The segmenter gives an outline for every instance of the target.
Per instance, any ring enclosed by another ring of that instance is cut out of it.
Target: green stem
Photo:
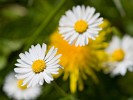
[[[120,38],[124,37],[123,36],[121,32],[115,27],[112,27],[112,32]]]
[[[65,3],[66,0],[61,0],[59,4],[57,5],[55,9],[53,9],[53,10],[46,18],[42,23],[36,30],[30,38],[28,38],[27,42],[26,40],[26,45],[24,49],[24,50],[28,49],[31,44],[33,43],[36,38],[37,37],[38,37],[40,33],[41,33],[44,28],[47,28],[45,27],[49,24],[47,23],[51,23],[49,22],[51,21],[54,16],[55,18],[55,15],[59,10]]]
[[[120,0],[113,0],[114,3],[116,7],[120,13],[123,18],[125,15],[126,15],[123,7]]]
[[[52,83],[55,88],[57,91],[58,92],[61,94],[63,95],[61,96],[65,96],[63,97],[67,96],[67,94],[64,90],[59,87],[55,81],[52,82]]]

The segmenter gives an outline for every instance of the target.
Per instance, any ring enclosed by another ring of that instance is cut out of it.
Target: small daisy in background
[[[83,4],[82,6],[78,6],[74,7],[73,8],[72,10],[68,10],[65,15],[62,16],[59,22],[59,32],[64,38],[66,40],[70,43],[68,44],[75,44],[75,46],[84,46],[88,44],[89,42],[89,38],[93,39],[94,41],[96,37],[97,37],[99,32],[102,28],[99,27],[99,25],[103,22],[103,18],[99,18],[100,14],[100,13],[93,14],[95,13],[95,8],[93,7],[88,7],[90,6],[85,7]]]
[[[115,76],[119,74],[123,76],[126,74],[127,70],[132,71],[133,71],[133,38],[127,35],[126,35],[121,39],[116,36],[113,37],[111,42],[110,43],[109,47],[106,50],[106,51],[109,55],[109,62],[107,64],[109,67],[107,71],[111,73],[112,76]]]
[[[47,54],[46,53],[46,44],[43,43],[42,46],[38,44],[35,46],[32,45],[30,49],[29,48],[29,52],[26,51],[25,53],[20,53],[19,57],[21,58],[16,61],[19,63],[14,64],[18,67],[13,70],[18,74],[14,75],[18,78],[16,79],[23,79],[23,84],[21,85],[26,85],[27,83],[27,87],[31,87],[32,85],[32,87],[38,84],[41,85],[43,85],[45,79],[46,83],[50,83],[54,80],[52,74],[58,74],[58,70],[62,67],[57,63],[61,60],[58,59],[61,57],[61,54],[56,55],[58,49],[53,47],[52,46],[50,50],[49,50]]]
[[[26,85],[22,86],[22,84],[23,80],[18,80],[13,76],[16,74],[13,73],[11,73],[6,77],[5,82],[3,88],[3,90],[7,95],[9,98],[12,98],[16,100],[33,100],[34,99],[35,100],[41,93],[41,87],[39,86],[34,87],[30,88],[26,88],[28,87]]]

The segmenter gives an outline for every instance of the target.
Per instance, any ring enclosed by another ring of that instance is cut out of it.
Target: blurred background
[[[128,34],[133,36],[133,0],[0,0],[0,100],[10,100],[3,91],[2,89],[6,75],[12,71],[15,66],[16,60],[18,57],[19,53],[25,51],[23,50],[28,50],[31,44],[43,43],[44,42],[49,44],[49,36],[57,29],[60,17],[64,14],[66,10],[70,9],[74,6],[79,5],[86,5],[92,6],[96,8],[96,12],[100,12],[102,17],[108,20],[114,28],[113,33],[120,34]],[[89,79],[84,82],[85,87],[86,88],[82,91],[77,90],[76,93],[71,93],[69,87],[69,81],[62,81],[61,77],[55,80],[60,87],[68,94],[63,96],[52,84],[48,85],[44,84],[41,95],[38,98],[38,100],[44,100],[42,99],[49,100],[133,100],[133,73],[129,72],[124,76],[118,76],[112,79],[109,74],[105,74],[101,71],[96,73],[100,83],[96,84],[90,79]]]

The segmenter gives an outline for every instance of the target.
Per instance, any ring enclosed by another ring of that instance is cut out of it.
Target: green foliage
[[[44,43],[49,43],[49,37],[52,32],[56,30],[58,26],[59,20],[62,14],[64,14],[67,9],[71,9],[72,6],[85,4],[84,5],[94,6],[101,15],[102,16],[110,21],[113,27],[113,33],[118,35],[127,33],[128,34],[133,35],[133,0],[119,0],[121,4],[120,4],[123,8],[125,15],[121,15],[119,7],[115,4],[114,0],[0,0],[0,96],[1,100],[9,100],[9,99],[2,90],[2,87],[4,83],[4,79],[7,74],[12,71],[14,67],[14,63],[15,63],[19,53],[29,48],[31,44],[41,43],[46,42]],[[62,89],[61,91],[56,91],[59,89],[54,87],[56,86],[50,85],[44,85],[42,89],[42,93],[38,99],[39,100],[44,100],[42,99],[49,100],[133,100],[133,73],[127,73],[125,77],[119,76],[115,78],[112,78],[108,75],[103,74],[100,72],[96,74],[98,74],[99,82],[97,85],[92,82],[92,80],[87,80],[85,83],[85,87],[84,91],[78,91],[74,94],[71,94],[69,88],[69,81],[64,81],[60,78],[56,80],[60,87]],[[66,95],[61,94],[62,90],[66,91]]]

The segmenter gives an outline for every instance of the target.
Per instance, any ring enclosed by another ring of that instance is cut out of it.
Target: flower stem
[[[26,44],[25,42],[26,45],[24,49],[25,51],[28,47],[29,49],[29,47],[35,40],[38,35],[39,37],[39,35],[42,31],[48,24],[49,22],[50,24],[50,22],[55,15],[59,10],[65,3],[66,0],[61,0],[59,4],[57,5],[55,9],[53,9],[53,10],[42,23],[41,25],[40,23],[40,25],[35,31],[31,37],[27,39]]]
[[[114,3],[116,7],[120,13],[123,18],[125,15],[126,15],[123,7],[120,0],[113,0]]]
[[[63,89],[59,87],[55,81],[51,82],[53,83],[53,85],[57,91],[61,94],[63,95],[61,96],[65,96],[63,97],[67,96],[67,94]]]
[[[120,38],[124,37],[123,36],[121,32],[115,27],[112,27],[112,32]]]

